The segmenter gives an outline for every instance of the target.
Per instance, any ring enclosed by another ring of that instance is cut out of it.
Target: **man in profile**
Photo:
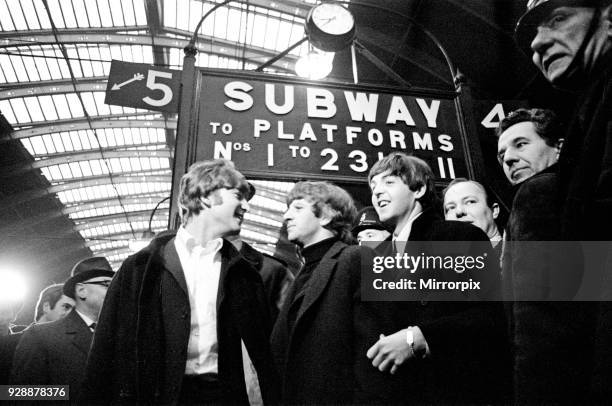
[[[177,233],[167,233],[155,239],[145,248],[125,260],[109,290],[89,356],[82,400],[86,403],[103,404],[125,403],[130,404],[246,404],[248,400],[243,364],[242,343],[246,349],[256,371],[263,401],[272,404],[276,398],[277,384],[268,342],[271,325],[263,284],[256,268],[241,256],[234,246],[223,238],[240,232],[251,194],[248,182],[230,161],[220,159],[194,163],[181,179],[177,201],[182,223]]]
[[[45,323],[54,321],[65,317],[74,307],[75,303],[73,299],[63,294],[63,284],[52,284],[41,291],[37,302],[35,314],[35,323]]]
[[[559,185],[562,204],[560,220],[562,233],[567,240],[579,240],[612,241],[612,174],[612,73],[612,0],[532,0],[527,5],[527,10],[517,24],[516,33],[517,41],[545,77],[553,86],[576,94],[578,98],[575,110],[565,134],[566,144],[559,159]],[[596,337],[595,366],[592,383],[592,401],[607,402],[612,396],[612,387],[608,384],[612,379],[612,273],[609,265],[612,261],[612,250],[609,245],[600,262],[604,278],[601,290],[602,300]]]
[[[114,273],[105,257],[93,257],[81,261],[74,266],[70,278],[63,284],[63,293],[74,301],[75,305],[72,311],[65,317],[52,322],[33,325],[25,331],[16,349],[10,381],[12,384],[33,385],[69,385],[69,398],[75,400],[79,394],[84,375],[88,352],[105,295]]]
[[[519,404],[534,403],[580,403],[586,391],[589,373],[590,338],[592,334],[593,313],[590,304],[570,302],[580,285],[582,277],[582,253],[576,244],[561,242],[560,201],[557,160],[563,143],[563,127],[553,111],[541,109],[517,109],[502,120],[498,129],[498,159],[508,180],[517,189],[506,228],[502,258],[502,275],[505,297],[510,303],[510,333],[514,348],[513,372],[515,401]],[[573,351],[578,347],[580,352]]]

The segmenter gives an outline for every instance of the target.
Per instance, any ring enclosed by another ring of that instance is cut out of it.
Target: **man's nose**
[[[543,53],[547,47],[551,45],[551,40],[550,29],[543,27],[538,27],[535,35],[530,45],[531,49],[534,53],[533,57],[535,62],[537,63],[536,58],[540,57],[539,55]]]
[[[455,214],[456,218],[460,218],[465,216],[467,214],[464,206],[462,205],[458,205],[455,209]]]
[[[518,161],[518,157],[515,152],[512,149],[508,148],[510,149],[506,150],[503,156],[503,163],[509,167],[510,167]]]
[[[242,199],[241,202],[241,208],[245,211],[249,211],[250,206],[249,205],[248,201],[246,199]]]
[[[376,184],[372,187],[371,194],[372,192],[372,196],[376,196],[382,193],[382,185],[380,184]]]
[[[287,220],[291,217],[290,210],[291,209],[287,209],[283,215],[283,220]]]

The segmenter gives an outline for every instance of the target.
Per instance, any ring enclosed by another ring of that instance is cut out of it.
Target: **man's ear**
[[[319,224],[323,227],[327,226],[332,220],[333,218],[333,210],[329,207],[325,205],[322,206],[324,206],[322,210],[321,211],[319,219],[318,217]]]
[[[201,210],[202,209],[207,209],[211,207],[212,205],[212,204],[211,200],[207,197],[200,197],[200,201],[202,204]]]
[[[75,286],[75,296],[81,299],[81,300],[85,300],[87,296],[87,288],[84,284],[78,283]]]
[[[498,218],[500,212],[500,208],[498,203],[493,203],[491,206],[493,218],[496,219]]]
[[[42,307],[43,313],[47,313],[51,310],[51,306],[50,306],[49,302],[44,302]]]
[[[422,198],[426,192],[427,188],[426,185],[422,185],[415,191],[414,192],[415,198],[418,199]]]

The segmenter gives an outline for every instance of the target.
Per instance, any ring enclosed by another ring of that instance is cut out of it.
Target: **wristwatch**
[[[425,358],[426,352],[426,350],[422,352],[417,353],[415,350],[414,343],[414,333],[412,327],[413,326],[411,326],[407,328],[406,333],[406,341],[410,348],[412,356],[417,359],[421,359]]]

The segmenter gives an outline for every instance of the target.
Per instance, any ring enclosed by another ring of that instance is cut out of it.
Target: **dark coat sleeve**
[[[284,264],[272,257],[263,254],[263,260],[260,272],[270,309],[270,313],[273,321],[275,320],[282,305],[287,295],[289,286],[290,286],[294,279],[293,275]]]
[[[34,326],[24,332],[15,351],[9,383],[16,384],[29,384],[33,385],[38,384],[40,385],[49,384],[50,378],[48,375],[49,368],[47,367],[48,359],[46,352],[46,346],[44,339],[38,326]]]
[[[110,404],[117,394],[127,402],[134,396],[135,389],[130,386],[130,381],[125,382],[121,388],[117,387],[118,373],[128,374],[131,372],[119,369],[128,365],[127,359],[120,360],[120,351],[117,347],[116,339],[119,333],[117,330],[120,325],[120,318],[130,317],[130,309],[121,308],[121,296],[126,280],[126,274],[130,271],[132,258],[128,258],[123,264],[115,276],[107,292],[99,317],[88,359],[84,381],[82,387],[80,402],[84,404]],[[132,336],[135,336],[135,322],[132,326],[133,332]]]
[[[583,271],[582,254],[578,244],[571,242],[551,242],[560,239],[559,204],[557,198],[558,187],[556,173],[539,174],[525,182],[515,195],[508,231],[511,241],[510,259],[504,261],[504,268],[510,267],[513,297],[517,300],[512,305],[514,357],[513,363],[515,400],[520,404],[531,403],[567,403],[580,402],[586,390],[588,371],[586,360],[590,357],[589,338],[592,334],[594,303],[569,302],[579,287]]]

